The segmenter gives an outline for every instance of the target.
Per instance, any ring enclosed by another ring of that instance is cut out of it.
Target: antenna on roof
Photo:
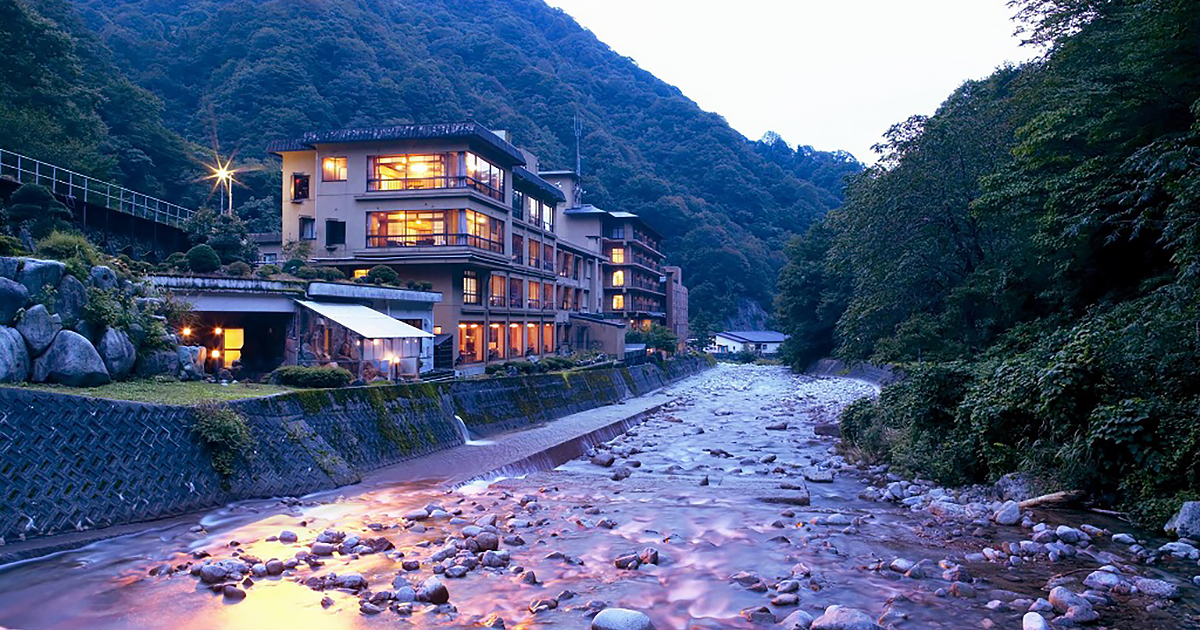
[[[577,110],[573,120],[573,130],[575,138],[575,147],[576,159],[575,172],[579,181],[576,186],[576,197],[574,206],[582,206],[582,199],[583,189],[581,185],[582,180],[581,161],[581,144],[583,124]]]

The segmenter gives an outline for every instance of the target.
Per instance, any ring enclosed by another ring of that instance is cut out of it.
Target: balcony
[[[416,178],[373,178],[367,180],[367,192],[417,191],[422,190],[457,189],[474,190],[484,195],[500,201],[504,200],[504,190],[496,188],[486,183],[467,176],[432,176]]]
[[[507,300],[505,296],[501,295],[493,295],[489,297],[489,301],[488,303],[490,307],[500,308],[504,308],[507,304]]]
[[[470,247],[501,254],[505,253],[503,243],[475,235],[469,234],[455,233],[457,234],[431,234],[407,236],[368,234],[367,239],[367,248],[414,248],[437,247]]]

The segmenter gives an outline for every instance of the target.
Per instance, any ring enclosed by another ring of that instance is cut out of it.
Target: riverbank
[[[689,357],[659,365],[428,384],[297,391],[271,396],[232,401],[227,404],[252,437],[248,449],[215,466],[212,446],[193,430],[202,415],[212,413],[204,408],[107,400],[20,388],[0,388],[0,408],[5,409],[5,430],[0,437],[5,464],[22,474],[5,476],[0,513],[0,541],[13,542],[173,517],[246,499],[279,496],[297,496],[356,483],[372,471],[464,443],[472,433],[478,437],[531,426],[642,395],[711,367],[703,357]]]

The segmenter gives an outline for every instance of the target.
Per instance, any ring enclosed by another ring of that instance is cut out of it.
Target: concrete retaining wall
[[[459,415],[475,434],[483,436],[560,417],[648,392],[708,368],[707,360],[692,357],[665,364],[582,372],[425,384],[304,391],[229,403],[246,419],[256,440],[256,451],[227,479],[213,471],[209,450],[192,430],[196,419],[193,408],[106,400],[12,388],[0,388],[0,536],[8,541],[168,517],[213,507],[240,499],[298,495],[357,482],[363,473],[463,443],[455,415]]]
[[[889,366],[878,366],[861,363],[849,366],[840,360],[827,358],[816,362],[806,370],[807,374],[818,376],[836,376],[860,380],[882,387],[903,379],[903,374]]]

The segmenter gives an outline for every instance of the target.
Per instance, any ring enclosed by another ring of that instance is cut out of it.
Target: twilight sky
[[[914,114],[932,114],[945,97],[966,79],[982,78],[1006,61],[1021,62],[1036,55],[1036,50],[1018,45],[1006,0],[546,0],[565,11],[620,54],[633,58],[640,66],[677,87],[706,110],[717,112],[748,138],[757,139],[770,129],[780,133],[791,145],[807,144],[822,150],[845,149],[869,164],[878,158],[870,149],[890,125]]]

